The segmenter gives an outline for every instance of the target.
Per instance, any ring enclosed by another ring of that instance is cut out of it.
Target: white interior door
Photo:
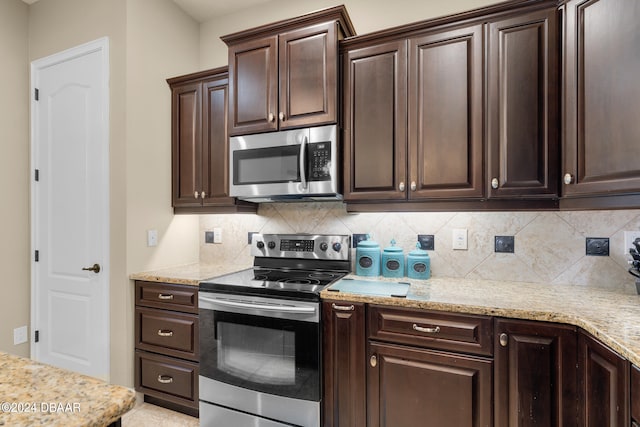
[[[31,123],[32,133],[32,163],[34,175],[32,187],[32,242],[34,253],[32,273],[32,359],[108,380],[109,374],[109,162],[109,109],[108,102],[109,68],[108,38],[104,38],[33,62],[31,70],[33,95]],[[85,270],[99,265],[99,271]]]

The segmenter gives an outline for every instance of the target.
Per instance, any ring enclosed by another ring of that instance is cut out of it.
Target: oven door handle
[[[205,302],[230,307],[250,309],[270,311],[293,313],[301,313],[306,314],[313,313],[317,310],[313,307],[288,306],[282,305],[268,305],[226,300],[206,298],[201,296],[199,299]]]

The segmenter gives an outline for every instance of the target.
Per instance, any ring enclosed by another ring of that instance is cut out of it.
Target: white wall
[[[20,0],[1,0],[0,5],[0,55],[2,62],[0,69],[0,148],[0,192],[3,200],[0,212],[0,265],[2,272],[0,307],[0,350],[23,356],[29,356],[29,343],[13,346],[13,328],[29,325],[30,313],[30,254],[29,208],[29,77],[27,36],[28,20],[28,6]]]
[[[228,64],[226,45],[220,40],[221,36],[273,22],[298,16],[339,4],[345,4],[357,34],[364,34],[405,24],[474,9],[501,2],[498,0],[393,0],[345,0],[338,2],[334,0],[274,0],[254,6],[249,9],[213,19],[201,25],[200,61],[201,69],[223,66]]]

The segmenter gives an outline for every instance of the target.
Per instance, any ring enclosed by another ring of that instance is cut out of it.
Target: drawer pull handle
[[[169,330],[158,330],[157,334],[162,337],[172,337],[173,335],[173,331]]]
[[[173,294],[159,294],[158,297],[158,299],[163,300],[173,300],[174,296]]]
[[[173,382],[173,378],[169,376],[167,376],[159,375],[157,379],[158,382],[164,384],[169,384]]]
[[[343,311],[353,311],[355,310],[355,306],[354,305],[344,306],[337,305],[334,303],[332,303],[332,308],[336,310]]]
[[[429,327],[423,327],[416,325],[418,324],[413,324],[413,329],[419,332],[427,333],[436,334],[440,332],[440,328],[439,326],[433,327],[435,328]]]

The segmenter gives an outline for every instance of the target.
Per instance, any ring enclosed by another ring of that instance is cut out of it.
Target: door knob
[[[81,269],[84,271],[91,271],[97,274],[98,273],[101,271],[101,268],[99,264],[95,263],[92,267],[86,267]]]

